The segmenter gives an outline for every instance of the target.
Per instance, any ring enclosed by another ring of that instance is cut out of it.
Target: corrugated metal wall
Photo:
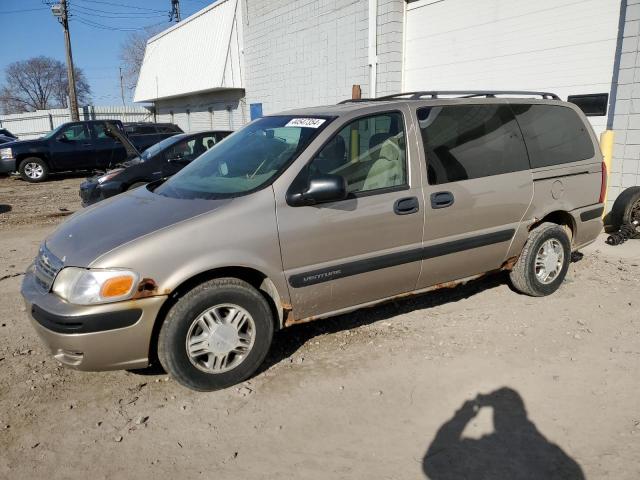
[[[62,124],[71,121],[69,109],[52,109],[9,115],[0,115],[0,128],[6,128],[21,139],[30,139],[40,137]],[[153,111],[141,106],[86,106],[81,109],[80,114],[81,120],[104,119],[120,120],[124,122],[154,122]]]
[[[241,55],[241,37],[237,32],[238,0],[220,0],[210,6],[205,8],[174,26],[150,39],[147,45],[134,97],[136,102],[149,101],[217,88],[244,88],[240,69]]]

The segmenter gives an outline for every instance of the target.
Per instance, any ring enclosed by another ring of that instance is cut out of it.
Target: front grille
[[[41,245],[38,255],[35,262],[35,277],[37,282],[42,289],[48,292],[51,288],[54,280],[56,276],[63,266],[63,262],[47,249],[46,245]]]

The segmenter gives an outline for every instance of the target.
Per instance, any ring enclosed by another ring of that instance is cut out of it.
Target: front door
[[[427,175],[423,177],[426,208],[423,261],[422,270],[418,287],[422,288],[483,273],[500,267],[505,261],[511,241],[533,197],[533,182],[526,150],[519,128],[509,105],[505,103],[489,104],[478,104],[432,106],[417,109],[417,114],[422,143],[423,164],[426,164]]]
[[[293,184],[305,183],[307,178],[316,174],[342,175],[347,181],[349,196],[345,200],[311,206],[289,206],[285,198],[290,184],[275,184],[277,216],[284,271],[289,286],[294,318],[301,319],[347,308],[411,291],[415,288],[420,269],[419,252],[421,246],[424,209],[415,141],[407,143],[406,112],[392,111],[356,119],[340,126],[308,164],[303,168]]]

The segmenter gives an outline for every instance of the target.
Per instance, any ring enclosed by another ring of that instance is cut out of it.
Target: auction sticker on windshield
[[[284,127],[294,127],[313,128],[317,128],[321,126],[326,120],[325,119],[311,118],[292,118]]]

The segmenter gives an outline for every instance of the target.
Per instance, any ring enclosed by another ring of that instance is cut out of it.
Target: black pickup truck
[[[10,142],[0,145],[0,173],[8,173],[18,171],[23,179],[30,182],[40,182],[46,180],[50,172],[75,171],[100,169],[104,170],[125,160],[128,155],[122,143],[113,135],[108,132],[114,128],[126,135],[129,129],[128,137],[138,150],[143,150],[164,139],[182,132],[177,126],[169,124],[147,124],[151,128],[141,129],[140,124],[124,124],[117,120],[96,120],[65,123],[39,139]]]

